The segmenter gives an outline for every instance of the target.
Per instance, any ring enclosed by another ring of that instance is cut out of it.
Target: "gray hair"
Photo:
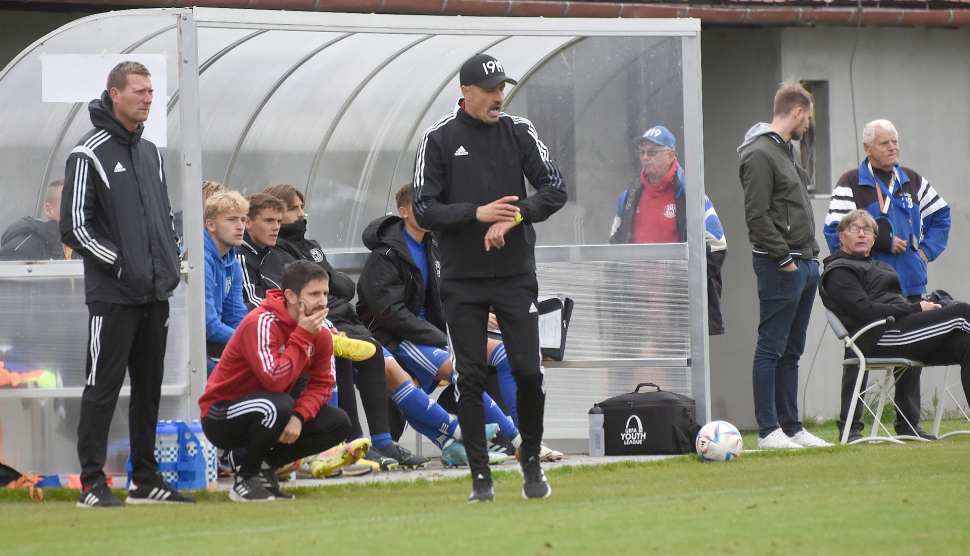
[[[837,227],[837,233],[841,234],[844,231],[855,221],[861,219],[865,225],[872,227],[874,231],[874,236],[878,236],[879,230],[878,225],[872,215],[866,209],[855,209],[843,217]]]
[[[871,146],[874,139],[875,129],[878,127],[888,132],[896,132],[898,138],[898,133],[891,121],[883,119],[877,119],[867,124],[863,131],[863,144]]]

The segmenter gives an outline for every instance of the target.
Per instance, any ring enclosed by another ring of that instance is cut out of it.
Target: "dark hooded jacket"
[[[86,303],[105,302],[121,304],[141,304],[170,298],[179,281],[179,240],[175,233],[162,158],[157,147],[141,135],[145,127],[141,123],[135,131],[128,131],[114,115],[110,97],[107,91],[89,103],[90,118],[95,128],[83,137],[68,157],[62,199],[61,207],[60,230],[62,240],[84,259]]]
[[[0,238],[0,261],[53,260],[63,260],[65,256],[57,220],[41,221],[28,216],[17,221],[9,227]]]
[[[363,336],[371,335],[360,321],[352,302],[355,295],[356,286],[353,280],[346,275],[334,269],[327,260],[319,243],[306,237],[306,219],[289,224],[283,224],[280,229],[276,245],[272,249],[279,253],[283,265],[296,260],[308,260],[316,263],[330,274],[330,293],[328,297],[329,319],[340,331]],[[282,282],[282,271],[279,276],[266,276],[277,282]]]
[[[242,245],[236,248],[236,255],[242,270],[243,282],[243,300],[248,310],[251,311],[260,305],[269,289],[282,289],[283,263],[279,252],[269,247],[258,248],[247,231],[244,234]]]
[[[437,243],[431,233],[426,233],[423,242],[427,253],[428,281],[426,285],[420,269],[413,258],[403,235],[404,223],[398,216],[384,216],[372,221],[362,234],[363,243],[372,251],[362,270],[357,287],[357,312],[378,341],[394,354],[401,341],[406,340],[418,345],[446,347],[447,339],[438,288],[441,268]],[[423,308],[427,318],[419,317]]]
[[[889,264],[875,260],[871,257],[857,257],[847,253],[841,248],[824,260],[824,270],[820,276],[819,293],[825,307],[836,315],[851,335],[869,323],[892,316],[898,318],[921,311],[920,304],[909,301],[902,293],[898,274]],[[869,353],[887,328],[885,325],[868,330],[856,343],[864,353]]]

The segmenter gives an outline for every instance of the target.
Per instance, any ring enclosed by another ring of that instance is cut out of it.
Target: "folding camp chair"
[[[891,325],[896,321],[891,317],[868,324],[851,337],[836,315],[827,309],[826,316],[829,324],[835,334],[858,357],[843,359],[843,367],[858,365],[859,371],[854,389],[854,393],[840,442],[846,445],[851,428],[850,423],[858,403],[862,403],[874,419],[870,435],[857,440],[851,443],[875,441],[900,443],[900,439],[926,441],[926,439],[909,435],[893,435],[881,422],[881,418],[890,387],[894,385],[894,368],[902,368],[908,370],[914,367],[925,367],[920,361],[902,358],[866,358],[855,343],[858,338],[870,329],[884,324]],[[970,430],[956,431],[939,436],[938,432],[944,411],[944,404],[947,397],[953,400],[961,414],[970,422],[970,418],[952,394],[951,389],[959,385],[960,381],[951,384],[951,368],[947,367],[944,385],[944,396],[937,405],[933,433],[940,438],[962,434],[970,434]],[[865,390],[862,389],[863,373],[872,370],[885,370],[886,374],[884,379],[880,381],[873,380]],[[864,398],[865,394],[877,387],[881,388],[878,405],[875,410],[867,404]],[[914,429],[913,425],[903,415],[903,420]],[[886,432],[886,436],[879,436],[879,429]],[[897,407],[897,415],[901,415]]]

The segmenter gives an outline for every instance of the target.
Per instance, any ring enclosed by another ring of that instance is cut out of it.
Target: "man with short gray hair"
[[[858,168],[844,173],[833,191],[823,233],[831,250],[835,252],[839,245],[837,225],[845,215],[856,209],[865,209],[875,218],[880,230],[872,250],[873,259],[890,264],[898,273],[903,295],[917,303],[927,286],[927,264],[940,256],[947,244],[950,225],[950,209],[926,179],[912,169],[899,166],[899,147],[898,132],[889,120],[877,119],[867,124],[863,131],[863,147],[867,155]],[[898,373],[895,400],[900,413],[895,423],[896,434],[935,439],[918,426],[920,413],[919,390],[920,368],[915,368],[907,373]],[[846,369],[843,375],[840,427],[844,426],[858,368]],[[861,407],[850,428],[850,439],[861,437]]]

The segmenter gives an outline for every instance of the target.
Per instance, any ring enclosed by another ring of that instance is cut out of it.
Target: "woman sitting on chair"
[[[961,365],[961,376],[964,392],[970,400],[970,304],[960,302],[946,307],[926,301],[911,302],[902,294],[898,274],[890,265],[873,259],[870,253],[879,230],[874,218],[866,210],[860,209],[848,213],[837,226],[841,247],[824,261],[824,270],[820,278],[819,293],[825,307],[836,315],[851,335],[869,323],[889,317],[895,317],[895,324],[872,328],[855,342],[867,357],[918,359],[929,366]],[[846,370],[842,386],[842,412],[840,418],[844,422],[854,390],[857,368],[853,372]],[[857,407],[848,441],[861,437],[861,407]],[[918,381],[907,381],[897,376],[897,399],[901,394],[900,389],[919,387]],[[914,428],[919,428],[916,420],[907,417]]]

